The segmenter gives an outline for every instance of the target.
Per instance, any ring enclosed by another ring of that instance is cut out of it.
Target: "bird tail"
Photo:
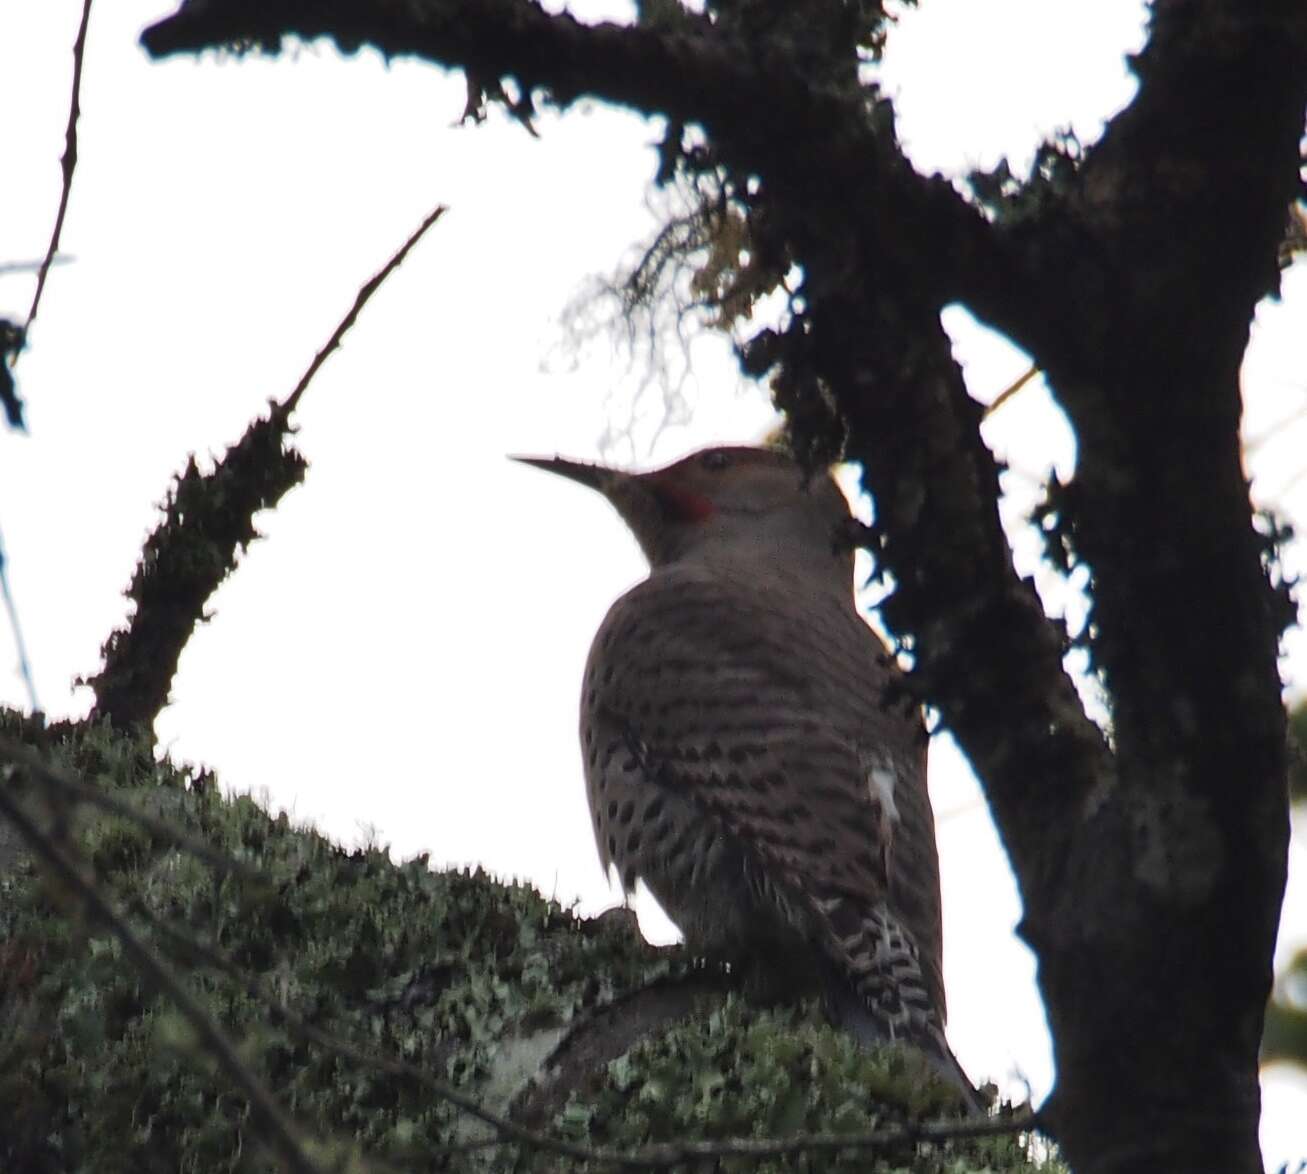
[[[945,1081],[956,1088],[972,1113],[982,1116],[988,1109],[987,1101],[970,1081],[945,1039],[942,1010],[924,978],[916,946],[885,905],[855,915],[847,900],[824,901],[818,908],[827,933],[822,974],[827,1010],[832,1021],[864,1045],[905,1044],[919,1052]]]
[[[864,1047],[881,1047],[889,1044],[909,1047],[921,1055],[940,1078],[958,1092],[972,1115],[984,1115],[989,1109],[989,1101],[972,1083],[946,1041],[942,1029],[935,1026],[911,1033],[893,1034],[886,1030],[885,1019],[870,1008],[866,996],[854,988],[832,965],[823,975],[827,1013],[834,1024],[851,1035]]]

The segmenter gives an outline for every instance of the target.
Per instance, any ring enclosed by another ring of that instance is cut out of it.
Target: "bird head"
[[[829,474],[806,475],[787,454],[771,449],[726,446],[703,449],[659,470],[632,472],[560,458],[515,457],[519,461],[574,480],[604,494],[635,535],[651,565],[658,567],[699,552],[725,557],[742,551],[756,555],[785,557],[788,548],[797,546],[839,560],[841,570],[852,561],[847,540],[849,513],[845,499]]]

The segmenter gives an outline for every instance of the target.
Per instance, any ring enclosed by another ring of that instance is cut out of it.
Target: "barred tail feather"
[[[956,1089],[973,1115],[984,1115],[988,1108],[987,1101],[971,1082],[945,1040],[942,1030],[935,1028],[924,1033],[890,1035],[884,1019],[873,1011],[866,998],[831,966],[825,972],[825,1000],[828,1014],[835,1025],[850,1034],[863,1046],[872,1047],[893,1043],[909,1046],[919,1052],[942,1079]]]
[[[988,1105],[967,1076],[946,1042],[940,1010],[934,1006],[923,979],[914,943],[884,904],[855,917],[848,903],[838,899],[814,903],[828,932],[827,960],[822,969],[827,1008],[832,1021],[867,1046],[889,1043],[907,1044],[919,1051],[946,1081],[956,1087],[973,1114],[984,1115]]]

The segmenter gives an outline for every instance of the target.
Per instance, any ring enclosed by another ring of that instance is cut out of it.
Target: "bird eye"
[[[701,458],[701,463],[704,468],[713,471],[719,471],[725,469],[731,461],[728,455],[724,450],[716,449],[704,453]]]

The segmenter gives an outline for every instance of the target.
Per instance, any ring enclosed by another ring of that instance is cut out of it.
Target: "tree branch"
[[[92,718],[106,717],[118,728],[150,727],[167,701],[181,653],[204,614],[205,603],[234,567],[236,558],[258,535],[252,520],[257,511],[272,507],[303,478],[308,463],[287,441],[293,429],[289,418],[319,369],[334,352],[369,300],[446,209],[437,205],[380,270],[359,288],[356,298],[284,402],[272,402],[267,416],[252,422],[239,442],[228,449],[211,472],[201,474],[193,458],[176,481],[164,505],[165,518],[148,538],[127,594],[137,607],[127,626],[112,633],[103,648],[104,664],[100,672],[87,680],[97,696]]]
[[[904,162],[889,128],[878,122],[864,87],[817,83],[783,48],[749,43],[688,11],[674,23],[639,27],[610,23],[584,24],[566,12],[551,16],[530,0],[338,0],[328,6],[293,0],[208,0],[183,3],[177,12],[143,31],[141,44],[156,57],[226,45],[278,47],[284,37],[330,37],[344,53],[369,44],[388,56],[418,56],[446,67],[466,70],[470,78],[512,78],[524,93],[541,88],[560,109],[587,95],[733,138],[742,153],[736,164],[764,171],[782,156],[797,170],[841,182],[827,197],[840,200],[840,220],[875,239],[877,250],[930,285],[941,305],[965,295],[977,312],[1023,338],[1022,317],[1037,317],[1038,301],[1020,254],[1021,234],[999,233],[941,177],[922,177]]]
[[[83,0],[82,11],[73,49],[73,70],[68,118],[65,133],[65,149],[60,163],[62,180],[60,199],[47,251],[40,265],[32,302],[29,308],[24,329],[29,332],[36,317],[50,268],[55,261],[70,197],[73,177],[76,167],[78,155],[77,127],[80,115],[80,93],[84,53],[92,0]]]

